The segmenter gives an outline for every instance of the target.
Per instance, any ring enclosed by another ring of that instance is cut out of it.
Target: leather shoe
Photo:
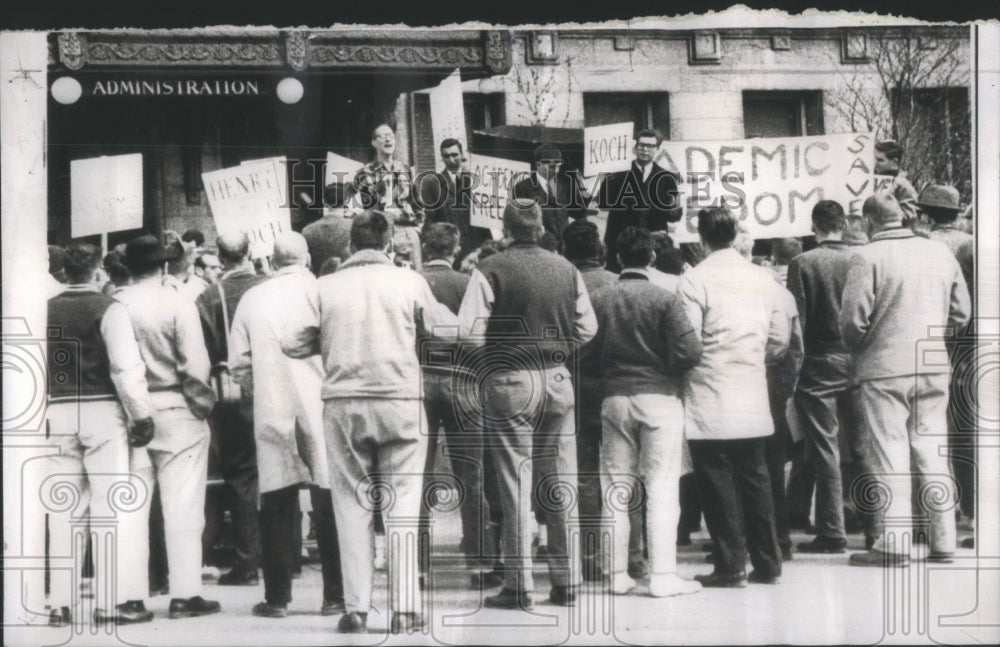
[[[700,583],[703,588],[746,588],[747,577],[744,572],[733,574],[729,574],[715,572],[705,575],[697,575],[693,578]]]
[[[342,616],[338,624],[338,631],[341,633],[366,633],[367,629],[367,613],[357,612],[351,612]]]
[[[758,584],[767,584],[771,585],[779,583],[780,579],[780,575],[768,575],[754,570],[747,576],[747,581]]]
[[[550,592],[549,601],[553,604],[559,606],[573,607],[576,603],[577,597],[577,592],[575,587],[569,586],[553,586]]]
[[[493,571],[475,572],[470,575],[470,585],[472,589],[480,589],[493,588],[502,585],[504,580],[504,576],[502,572],[494,570]]]
[[[217,584],[223,586],[255,586],[259,584],[259,576],[255,573],[250,573],[239,571],[234,569],[220,576],[217,581]]]
[[[199,596],[195,596],[188,599],[175,598],[171,600],[169,607],[168,616],[171,619],[203,616],[218,613],[222,610],[219,602],[206,600]]]
[[[910,562],[909,556],[900,554],[885,553],[879,550],[873,549],[867,552],[854,553],[850,555],[849,562],[850,566],[867,567],[908,567]]]
[[[629,576],[636,580],[641,580],[649,575],[649,569],[646,560],[642,559],[634,561],[629,561],[627,568],[627,572]]]
[[[346,610],[345,603],[343,597],[332,601],[324,599],[321,609],[321,616],[330,616],[343,614]]]
[[[975,548],[975,539],[973,535],[969,537],[965,538],[961,541],[960,546],[966,549],[971,549]]]
[[[287,617],[288,613],[287,609],[287,605],[271,604],[265,601],[255,604],[252,610],[253,615],[261,617],[274,618],[282,618]]]
[[[71,624],[71,618],[70,607],[64,606],[57,609],[51,609],[48,624],[49,627],[57,628],[67,626]]]
[[[407,633],[413,633],[422,630],[426,623],[421,613],[413,612],[394,612],[390,624],[390,633],[394,634]]]
[[[802,553],[817,554],[840,554],[846,551],[847,540],[818,536],[809,542],[802,542],[798,544],[798,551]]]
[[[94,622],[97,624],[135,624],[149,622],[153,620],[154,616],[153,612],[146,610],[143,601],[136,600],[123,603],[116,606],[114,613],[109,613],[102,609],[98,608],[94,610]]]
[[[484,597],[484,608],[533,610],[534,606],[530,594],[526,592],[518,592],[504,587],[497,595]]]

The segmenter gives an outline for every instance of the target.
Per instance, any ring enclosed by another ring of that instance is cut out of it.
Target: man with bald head
[[[597,331],[597,322],[582,275],[568,260],[537,246],[543,231],[542,208],[534,201],[514,198],[506,205],[503,218],[505,236],[513,241],[505,250],[480,262],[474,270],[459,311],[460,328],[471,346],[484,346],[476,364],[494,369],[484,376],[482,407],[490,421],[503,515],[502,543],[504,554],[510,561],[502,591],[483,600],[487,608],[532,609],[531,537],[528,531],[534,493],[540,520],[548,529],[548,556],[552,585],[549,600],[556,605],[574,606],[580,579],[580,566],[572,561],[579,551],[571,549],[571,511],[567,503],[576,499],[577,467],[573,381],[565,363],[577,346],[590,340]]]
[[[282,354],[279,332],[287,325],[294,325],[311,315],[309,296],[318,281],[309,269],[310,257],[306,240],[300,233],[288,232],[275,239],[272,261],[277,270],[271,278],[247,291],[236,309],[228,345],[229,368],[252,402],[260,493],[261,556],[265,588],[265,601],[253,607],[254,616],[285,617],[291,597],[292,572],[297,559],[294,533],[299,511],[298,489],[303,485],[310,485],[314,520],[321,559],[324,589],[323,615],[343,613],[344,603],[337,533],[334,521],[320,398],[322,370],[318,356],[295,360]]]
[[[252,411],[248,399],[235,403],[219,400],[211,416],[212,431],[220,472],[232,496],[227,497],[231,503],[236,559],[231,571],[221,576],[217,582],[221,585],[256,585],[258,581],[259,542],[257,501],[258,497],[258,475]],[[217,239],[218,255],[224,271],[216,283],[205,290],[196,300],[212,369],[213,384],[217,383],[221,374],[227,370],[227,339],[231,322],[239,302],[248,290],[266,279],[256,274],[249,259],[249,239],[245,233],[225,233]]]
[[[858,248],[850,263],[839,319],[839,328],[845,348],[853,355],[863,418],[872,435],[875,476],[890,494],[884,519],[912,519],[911,496],[911,473],[920,475],[921,491],[945,492],[945,496],[924,507],[929,521],[929,561],[950,563],[955,547],[954,490],[947,457],[938,452],[946,437],[949,372],[947,344],[969,319],[970,299],[960,267],[948,247],[941,242],[922,238],[903,226],[904,213],[897,199],[883,192],[867,199],[862,208],[871,236],[869,244]],[[885,524],[871,551],[850,556],[851,566],[901,567],[909,565],[910,523],[899,525]]]

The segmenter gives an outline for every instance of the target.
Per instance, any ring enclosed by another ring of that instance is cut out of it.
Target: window
[[[746,138],[815,135],[824,135],[822,91],[744,91],[743,98],[744,131]]]
[[[413,94],[413,112],[413,158],[416,172],[436,170],[440,165],[439,153],[434,146],[433,133],[429,99],[428,94]],[[487,129],[504,123],[504,94],[500,93],[493,94],[465,93],[463,97],[466,131],[466,140],[471,147],[473,140],[473,131]]]
[[[669,138],[669,103],[667,93],[601,93],[584,93],[584,125],[588,127],[627,122],[634,122],[636,130],[644,128],[656,128],[665,138]]]

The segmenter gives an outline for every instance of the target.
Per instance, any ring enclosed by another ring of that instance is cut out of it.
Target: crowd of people
[[[912,557],[947,563],[956,549],[956,517],[974,515],[974,430],[963,427],[970,359],[973,241],[961,227],[959,193],[950,185],[928,185],[918,194],[904,181],[867,199],[859,215],[825,199],[812,210],[814,241],[774,240],[770,259],[753,258],[754,241],[729,210],[713,206],[698,211],[699,244],[676,246],[666,230],[681,217],[676,180],[651,162],[660,136],[650,129],[638,132],[632,169],[608,178],[607,187],[631,187],[632,201],[599,198],[608,215],[604,238],[561,171],[562,152],[547,143],[535,151],[535,172],[514,188],[503,212],[503,240],[471,224],[463,146],[454,139],[440,144],[444,171],[415,187],[407,167],[395,159],[393,129],[383,124],[373,131],[375,159],[353,183],[328,189],[329,213],[302,230],[278,235],[268,260],[252,259],[246,234],[223,233],[211,249],[200,232],[140,237],[107,252],[84,242],[50,250],[49,329],[76,343],[76,354],[50,343],[47,436],[58,449],[46,467],[89,494],[90,515],[117,517],[118,552],[93,551],[98,622],[151,622],[146,597],[169,588],[171,619],[218,613],[222,605],[202,596],[202,566],[219,528],[205,507],[210,455],[228,490],[235,559],[219,585],[265,585],[255,616],[286,617],[300,551],[299,493],[307,488],[323,575],[322,615],[339,615],[340,632],[365,632],[377,567],[387,568],[392,633],[417,631],[426,623],[422,591],[433,585],[434,488],[456,493],[469,583],[490,609],[533,609],[533,558],[545,557],[550,577],[549,604],[573,606],[583,581],[598,582],[613,594],[683,595],[714,587],[776,584],[793,552],[789,531],[807,526],[815,490],[814,539],[796,546],[804,553],[845,553],[850,523],[865,533],[867,551],[850,555],[851,566],[904,567]],[[713,571],[688,581],[677,573],[677,546],[689,545],[704,516]],[[71,573],[52,570],[50,625],[72,622]],[[49,511],[50,555],[71,555],[73,521],[67,512]],[[124,480],[143,495],[127,510],[116,508],[111,490]],[[159,517],[168,575],[155,575],[157,531]],[[882,157],[899,159],[891,141],[878,147]]]

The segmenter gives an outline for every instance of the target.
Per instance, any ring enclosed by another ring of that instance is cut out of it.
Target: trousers
[[[875,548],[890,553],[907,553],[906,538],[912,531],[914,511],[911,499],[912,489],[911,477],[916,475],[919,486],[917,497],[921,515],[928,519],[930,548],[932,552],[952,553],[955,548],[956,535],[954,511],[955,505],[955,482],[950,470],[947,454],[938,450],[947,445],[947,414],[949,375],[944,373],[892,377],[862,381],[860,385],[860,401],[866,424],[871,433],[876,482],[889,495],[884,507],[881,536],[875,541]]]
[[[259,496],[256,450],[253,428],[252,410],[240,406],[217,403],[212,416],[213,436],[218,449],[219,467],[223,478],[232,495],[229,499],[233,526],[233,540],[236,556],[233,567],[237,572],[257,574],[260,548],[259,541],[258,500]]]
[[[650,571],[654,575],[676,572],[676,534],[679,515],[679,486],[684,420],[683,405],[677,397],[657,394],[641,394],[632,396],[614,396],[605,398],[602,409],[603,440],[602,457],[606,513],[610,520],[613,540],[612,573],[625,573],[629,562],[630,510],[642,498],[634,496],[642,482],[646,486],[646,524]]]
[[[374,571],[374,537],[373,514],[376,501],[380,501],[386,531],[390,610],[394,612],[419,612],[421,607],[418,579],[418,534],[424,469],[427,453],[427,436],[420,431],[426,428],[422,402],[416,399],[341,398],[324,401],[324,427],[327,440],[334,514],[338,530],[346,611],[367,613],[371,605]]]
[[[74,606],[73,594],[79,590],[76,579],[85,558],[88,528],[94,539],[92,550],[96,607],[107,609],[129,600],[144,600],[148,595],[148,518],[141,510],[148,507],[152,488],[132,474],[131,454],[142,460],[146,449],[130,449],[127,441],[126,414],[118,401],[109,401],[50,404],[46,412],[47,443],[59,452],[48,456],[42,461],[47,475],[42,482],[41,500],[48,513],[50,570],[50,603],[52,607]]]
[[[295,540],[295,530],[302,527],[299,523],[299,485],[285,488],[261,494],[260,526],[261,530],[262,561],[266,601],[271,604],[286,605],[292,600],[292,580],[300,549]],[[312,514],[321,561],[324,601],[344,600],[339,545],[330,489],[310,486]]]
[[[571,542],[577,542],[575,503],[577,499],[574,391],[569,372],[564,366],[548,369],[497,371],[486,378],[484,403],[486,414],[492,421],[491,445],[497,468],[498,484],[504,521],[501,532],[503,552],[506,564],[505,585],[508,589],[527,592],[535,589],[531,572],[532,559],[530,530],[533,498],[539,519],[548,529],[548,566],[553,586],[574,586],[580,583],[580,570],[577,566],[578,551],[571,548]]]
[[[699,485],[699,490],[707,526],[715,545],[715,572],[732,575],[744,572],[748,548],[752,565],[763,576],[776,576],[781,574],[781,562],[776,532],[770,479],[765,461],[766,437],[726,440],[689,440],[689,447]]]

